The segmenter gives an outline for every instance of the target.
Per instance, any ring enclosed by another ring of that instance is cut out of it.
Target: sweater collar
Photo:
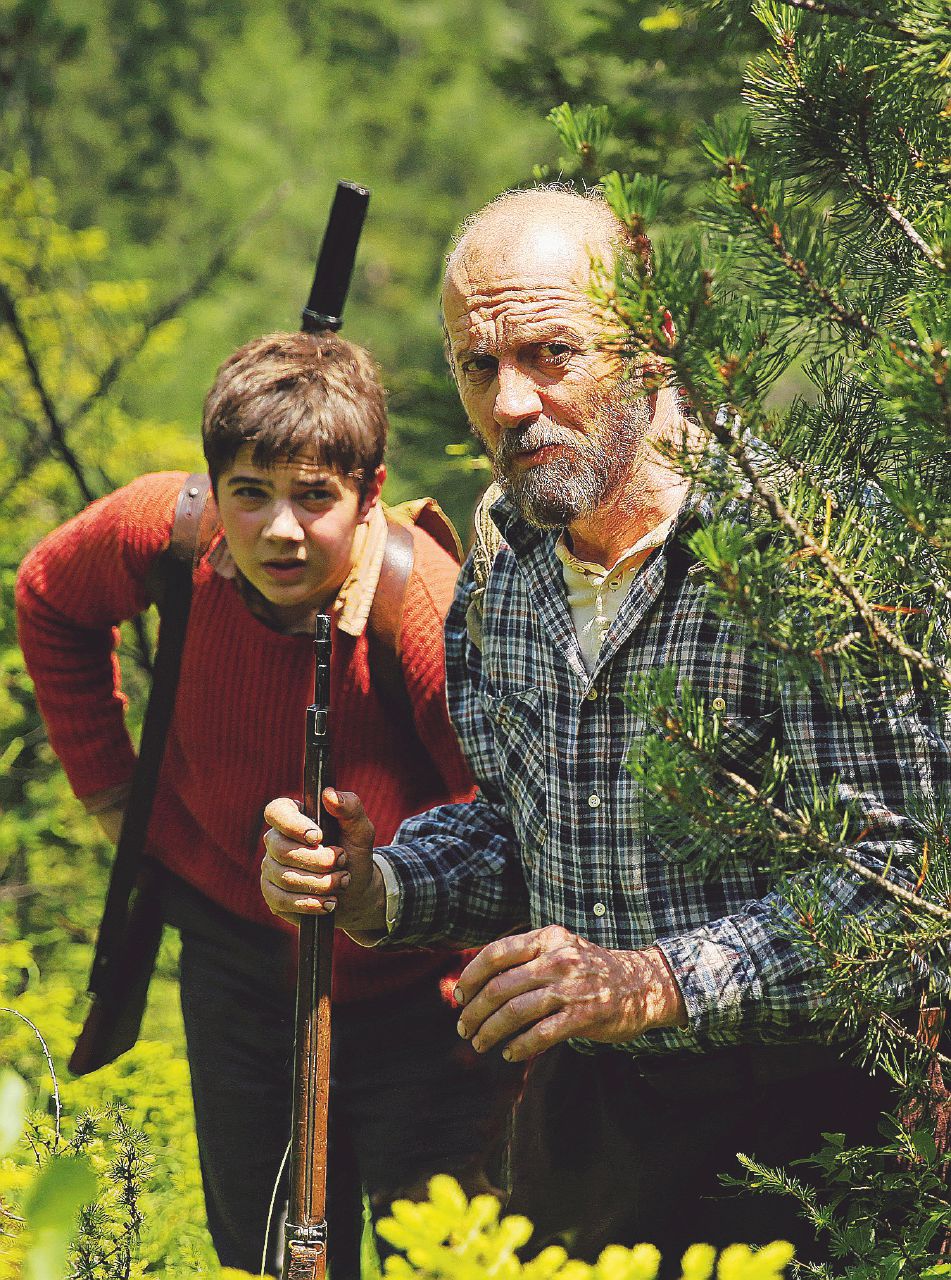
[[[387,523],[382,503],[372,509],[368,522],[358,527],[355,534],[352,567],[329,609],[339,630],[357,638],[365,630],[380,576],[387,538]],[[273,630],[283,634],[313,634],[317,611],[288,628],[275,624],[267,600],[239,572],[223,536],[209,554],[208,561],[216,574],[225,579],[233,581],[246,606],[255,617]]]

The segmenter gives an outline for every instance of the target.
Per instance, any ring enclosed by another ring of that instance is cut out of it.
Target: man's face
[[[352,568],[354,535],[378,500],[385,472],[381,467],[365,499],[361,499],[356,483],[306,455],[283,459],[268,467],[257,466],[252,460],[253,446],[243,445],[231,465],[219,474],[217,489],[217,503],[228,546],[239,571],[271,605],[277,621],[289,627],[330,603]]]
[[[525,518],[546,528],[567,525],[606,504],[636,466],[650,418],[646,398],[624,379],[622,362],[604,346],[604,322],[588,296],[592,255],[587,240],[571,230],[543,223],[534,229],[491,224],[472,233],[450,263],[442,299],[452,362],[461,400],[474,430],[487,449],[498,478]]]

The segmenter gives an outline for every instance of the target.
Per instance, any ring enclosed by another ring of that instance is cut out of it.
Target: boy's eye
[[[334,500],[334,495],[328,487],[324,486],[317,486],[301,491],[297,496],[298,500],[306,503],[315,504],[324,503]]]
[[[259,500],[266,497],[266,491],[260,486],[249,484],[243,484],[232,489],[232,494],[236,497],[251,500]]]

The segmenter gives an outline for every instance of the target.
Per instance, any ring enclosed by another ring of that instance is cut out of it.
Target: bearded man
[[[490,942],[458,980],[459,1032],[479,1052],[535,1060],[514,1137],[512,1207],[534,1218],[537,1244],[560,1233],[577,1254],[591,1258],[609,1241],[658,1243],[671,1276],[687,1244],[791,1238],[805,1255],[819,1255],[791,1200],[727,1191],[716,1175],[736,1171],[736,1151],[783,1163],[816,1150],[826,1129],[873,1140],[884,1089],[841,1060],[845,1046],[825,1046],[812,1016],[821,999],[810,956],[790,940],[790,906],[760,871],[737,858],[706,878],[675,845],[645,827],[643,797],[625,762],[648,729],[623,696],[637,676],[670,664],[722,715],[724,751],[740,771],[755,777],[775,743],[792,758],[791,790],[845,784],[867,823],[852,855],[880,871],[910,833],[909,802],[949,770],[941,741],[892,709],[879,710],[873,730],[861,705],[831,709],[819,692],[771,677],[752,652],[740,622],[717,616],[695,576],[683,538],[712,510],[654,446],[665,439],[696,440],[669,391],[649,395],[611,342],[589,291],[593,258],[608,268],[633,247],[606,204],[560,189],[507,193],[467,223],[446,268],[443,303],[450,361],[464,408],[495,466],[503,494],[490,510],[502,540],[484,584],[469,557],[446,624],[447,691],[452,718],[480,790],[472,804],[442,806],[403,824],[391,845],[373,852],[373,831],[356,796],[330,793],[328,807],[341,821],[343,844],[331,849],[289,800],[271,803],[261,888],[277,915],[337,909],[339,923],[362,943]],[[872,910],[874,890],[843,872],[828,889],[836,911]]]

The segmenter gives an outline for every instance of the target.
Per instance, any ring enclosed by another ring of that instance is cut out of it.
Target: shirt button
[[[598,696],[599,696],[597,688],[591,688],[585,696],[586,700],[593,701],[597,700]]]
[[[595,792],[588,796],[588,806],[592,809],[597,809],[602,803],[601,799]]]
[[[603,917],[606,913],[607,908],[604,903],[599,901],[593,905],[593,912],[596,917]]]
[[[714,698],[711,705],[713,710],[717,712],[723,712],[726,708],[726,704],[725,699],[719,696]]]
[[[612,590],[617,590],[621,585],[621,578],[615,578],[610,581],[609,585]]]

